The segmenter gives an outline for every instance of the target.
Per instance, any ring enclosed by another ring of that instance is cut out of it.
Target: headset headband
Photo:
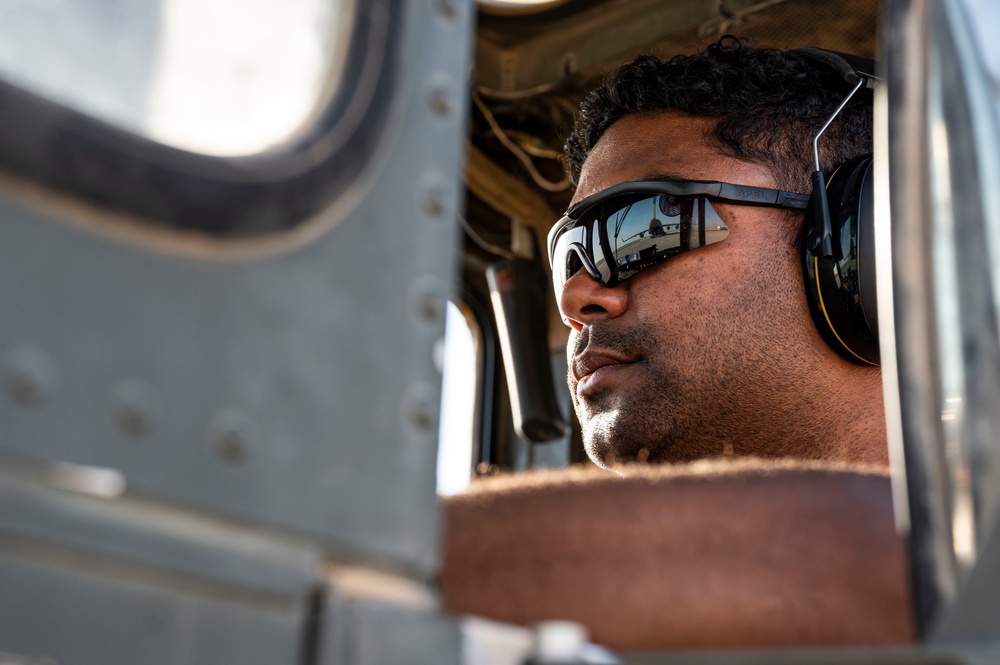
[[[871,155],[858,156],[838,168],[828,179],[821,170],[818,142],[821,136],[861,88],[874,89],[879,82],[874,61],[865,58],[813,48],[801,48],[791,51],[822,68],[838,75],[847,89],[842,100],[813,138],[814,167],[811,202],[806,217],[802,253],[807,294],[814,322],[827,343],[845,359],[864,365],[879,365],[879,352],[877,325],[877,295],[874,267],[874,233]]]
[[[865,87],[871,89],[882,80],[876,74],[877,67],[874,60],[854,55],[820,49],[813,47],[803,47],[790,50],[789,53],[795,53],[821,64],[839,74],[849,86],[855,86],[861,78],[865,80]]]

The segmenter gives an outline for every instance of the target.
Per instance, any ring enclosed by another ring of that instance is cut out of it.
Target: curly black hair
[[[810,191],[810,175],[815,168],[811,140],[851,89],[839,74],[832,69],[793,52],[753,47],[740,39],[728,35],[697,55],[679,56],[665,61],[653,56],[641,56],[612,72],[601,86],[591,91],[583,102],[575,127],[564,148],[572,182],[576,184],[586,157],[605,131],[617,120],[627,115],[669,111],[718,119],[712,137],[724,154],[768,167],[781,187],[802,192]],[[819,141],[821,166],[826,174],[852,157],[872,152],[872,93],[863,90],[856,94]]]

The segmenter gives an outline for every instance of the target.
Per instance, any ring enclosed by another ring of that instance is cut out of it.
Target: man
[[[572,472],[553,477],[528,477],[482,487],[448,502],[442,591],[452,610],[524,623],[548,619],[574,619],[588,626],[597,641],[620,648],[715,647],[897,642],[912,639],[903,550],[893,528],[879,371],[847,363],[825,344],[809,317],[801,269],[802,193],[809,191],[812,138],[847,94],[842,78],[796,54],[754,49],[730,38],[696,55],[664,62],[647,56],[622,67],[588,97],[566,149],[577,195],[552,238],[562,253],[553,266],[560,311],[570,327],[568,379],[589,455],[604,468],[635,461],[700,463],[619,468],[621,476]],[[828,172],[848,158],[871,150],[871,96],[849,104],[821,142],[821,163]],[[679,196],[702,186],[697,181],[734,183],[752,194],[776,189],[788,207],[748,205],[742,200]],[[602,262],[586,251],[586,229],[604,223],[616,242],[632,242],[637,251]],[[660,214],[681,233],[666,255],[662,238],[645,236]]]
[[[711,205],[731,231],[727,240],[679,254],[607,288],[580,269],[565,284],[559,297],[561,312],[572,329],[568,349],[570,389],[590,457],[603,466],[636,460],[685,461],[727,454],[887,463],[879,369],[847,363],[823,341],[811,319],[802,278],[801,257],[803,211],[711,200]],[[623,182],[657,180],[714,181],[809,193],[812,167],[812,139],[851,89],[833,70],[800,56],[746,48],[735,42],[721,42],[701,56],[664,62],[644,57],[621,69],[584,101],[580,121],[567,145],[571,174],[577,186],[574,204]],[[844,109],[820,141],[822,169],[829,174],[849,158],[872,151],[871,94],[866,93]]]

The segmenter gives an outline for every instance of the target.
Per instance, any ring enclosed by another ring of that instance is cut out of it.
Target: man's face
[[[773,208],[712,203],[731,231],[723,242],[686,252],[610,288],[597,283],[581,270],[566,282],[560,305],[572,328],[568,345],[568,382],[590,456],[601,465],[634,461],[679,461],[726,454],[811,457],[810,442],[816,435],[807,418],[824,405],[813,389],[828,365],[832,351],[826,349],[810,321],[794,239],[796,222],[787,212]],[[662,114],[626,117],[613,124],[594,147],[583,167],[574,202],[622,182],[653,179],[707,180],[774,188],[780,186],[766,168],[723,155],[706,138],[713,125],[710,119]]]

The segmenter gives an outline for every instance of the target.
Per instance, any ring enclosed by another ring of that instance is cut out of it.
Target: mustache
[[[646,343],[651,337],[646,324],[637,324],[629,328],[623,329],[615,328],[609,324],[598,321],[583,328],[577,336],[573,344],[572,357],[579,357],[591,346],[625,356],[647,356],[645,347]]]

